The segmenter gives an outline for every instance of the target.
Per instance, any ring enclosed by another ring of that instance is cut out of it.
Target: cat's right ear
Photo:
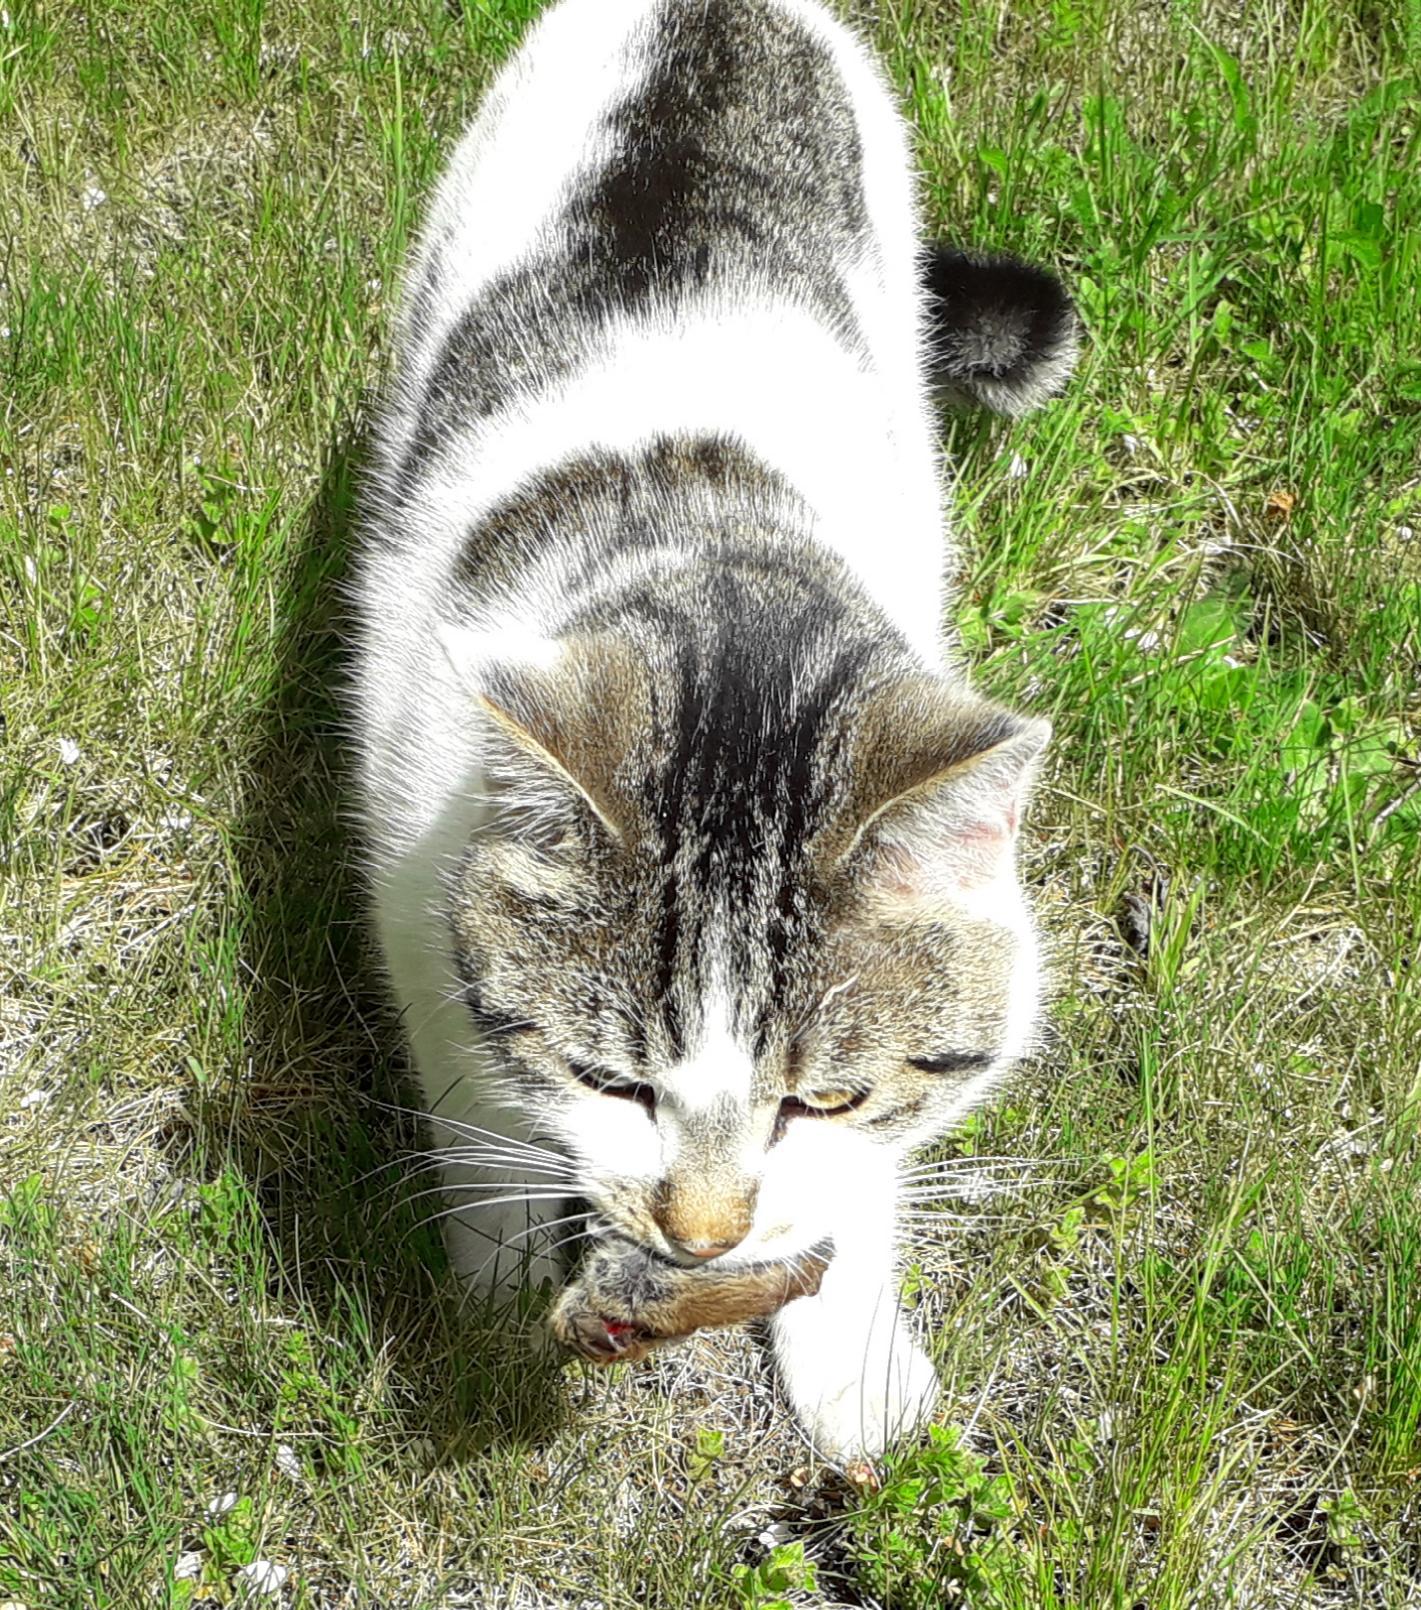
[[[620,783],[646,723],[649,700],[644,666],[622,641],[607,636],[513,642],[445,638],[444,646],[482,720],[484,770],[500,807],[519,819],[520,830],[532,841],[560,842],[572,817],[590,818],[613,841],[623,841],[632,829],[634,813],[629,796]]]

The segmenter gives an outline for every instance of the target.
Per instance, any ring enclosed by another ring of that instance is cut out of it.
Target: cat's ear
[[[463,653],[446,639],[446,651],[462,660],[461,673],[485,731],[484,768],[502,806],[518,815],[530,840],[560,841],[571,815],[586,811],[614,841],[625,839],[632,825],[630,800],[619,782],[648,719],[649,699],[645,666],[626,644],[613,637],[591,636],[555,641],[463,645]]]
[[[1019,827],[1037,765],[1052,730],[1046,720],[1024,718],[923,676],[878,691],[865,713],[855,754],[847,839],[838,859],[869,892],[892,904],[927,906],[987,888],[1012,871]]]

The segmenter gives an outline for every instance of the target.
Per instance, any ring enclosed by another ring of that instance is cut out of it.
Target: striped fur
[[[812,0],[567,0],[545,15],[497,82],[441,182],[409,271],[395,377],[380,428],[359,590],[361,779],[380,934],[431,1109],[476,1139],[450,1153],[448,1183],[470,1206],[450,1238],[456,1267],[483,1285],[561,1277],[549,1229],[576,1196],[593,1204],[593,1226],[681,1271],[663,1314],[757,1313],[782,1288],[775,1347],[790,1397],[825,1451],[875,1450],[932,1404],[933,1372],[895,1314],[891,1246],[898,1172],[909,1152],[963,1114],[1030,1040],[1038,990],[1036,942],[1012,863],[1021,810],[1046,730],[976,696],[943,648],[944,505],[925,358],[929,327],[905,134],[874,62]],[[812,1281],[761,1276],[831,1242],[834,1258]]]

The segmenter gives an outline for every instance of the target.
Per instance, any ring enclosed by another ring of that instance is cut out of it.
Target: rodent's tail
[[[1073,300],[1055,274],[1010,256],[979,253],[933,242],[924,249],[922,272],[929,308],[928,335],[931,379],[947,400],[979,404],[1003,415],[1016,416],[1033,409],[1063,387],[1074,366],[1080,345],[1080,326]]]

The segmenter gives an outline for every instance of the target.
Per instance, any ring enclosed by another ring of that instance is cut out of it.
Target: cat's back
[[[382,446],[396,483],[410,488],[449,454],[487,443],[508,420],[563,403],[574,388],[588,407],[630,429],[653,376],[658,428],[753,429],[754,385],[771,382],[766,409],[803,408],[834,376],[873,371],[902,397],[916,386],[913,198],[904,133],[876,66],[855,39],[812,0],[566,0],[548,10],[495,82],[442,179],[406,284],[396,392]],[[718,407],[743,411],[740,420],[713,417]],[[544,440],[558,436],[549,418],[538,424]]]

